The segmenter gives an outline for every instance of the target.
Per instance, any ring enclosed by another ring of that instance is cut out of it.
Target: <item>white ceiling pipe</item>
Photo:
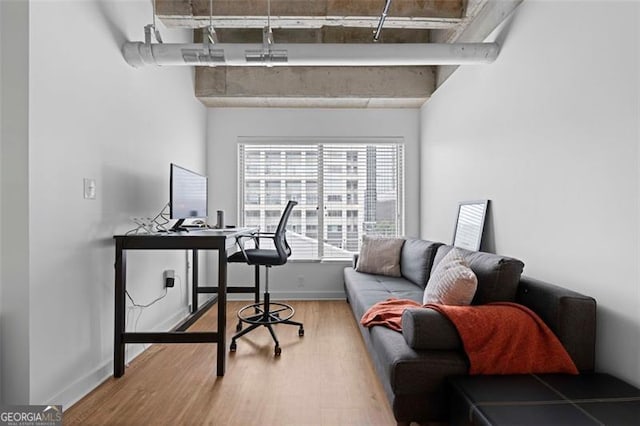
[[[209,45],[214,55],[210,55],[205,44],[147,44],[140,42],[126,42],[123,47],[123,55],[130,65],[137,68],[147,65],[168,66],[215,65],[236,66],[403,66],[458,65],[491,63],[497,58],[500,46],[496,43],[457,43],[453,44],[441,43],[363,44],[273,44],[270,49],[274,52],[286,52],[287,61],[268,64],[264,62],[247,62],[246,55],[248,51],[263,51],[263,44],[239,43],[221,43]]]

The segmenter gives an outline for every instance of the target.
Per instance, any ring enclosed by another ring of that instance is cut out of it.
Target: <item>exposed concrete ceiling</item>
[[[385,1],[361,0],[271,0],[270,18],[272,28],[288,27],[293,28],[318,28],[323,26],[376,27]],[[179,27],[198,28],[209,24],[211,15],[213,25],[220,28],[261,28],[266,26],[268,5],[266,0],[213,0],[210,10],[210,0],[156,0],[157,14],[167,25]],[[449,28],[458,25],[464,16],[464,0],[393,0],[391,12],[385,23],[386,28],[418,28],[422,29]]]
[[[196,95],[206,106],[265,106],[336,107],[420,107],[431,94],[436,79],[430,67],[406,67],[280,67],[266,68],[244,67],[198,67],[196,71]]]
[[[206,106],[360,107],[419,107],[428,99],[436,88],[456,67],[450,67],[443,73],[432,67],[399,66],[395,67],[196,67],[195,94]],[[384,6],[385,0],[272,0],[269,19],[276,43],[371,43]],[[465,30],[477,16],[499,3],[516,4],[502,9],[511,10],[522,0],[393,0],[380,37],[380,43],[404,43],[453,42],[464,36]],[[194,28],[194,42],[202,41],[202,30],[212,22],[220,43],[262,43],[262,30],[267,24],[267,0],[196,0],[156,0],[156,14],[168,28]],[[487,28],[493,29],[500,22],[491,22],[475,30],[477,37],[488,34]]]

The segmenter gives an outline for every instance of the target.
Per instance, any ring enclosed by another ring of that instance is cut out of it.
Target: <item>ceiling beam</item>
[[[340,26],[370,28],[376,28],[380,18],[352,16],[333,16],[317,17],[295,16],[290,17],[280,16],[272,16],[270,22],[271,28],[319,28],[325,26]],[[461,19],[457,18],[404,18],[386,17],[384,28],[417,29],[448,29],[453,28],[460,24]],[[231,16],[214,16],[210,23],[216,28],[262,28],[267,26],[267,17]],[[210,21],[208,17],[200,17],[173,15],[157,15],[166,27],[177,28],[201,28],[209,25]]]
[[[376,28],[384,3],[368,0],[315,0],[311,1],[291,0],[271,0],[271,28],[319,28],[325,26],[339,26]],[[169,27],[198,28],[209,25],[210,19],[215,28],[261,28],[267,25],[267,0],[214,0],[212,14],[209,8],[209,0],[157,0],[156,13],[163,23]],[[464,16],[463,0],[395,0],[392,4],[389,15],[385,22],[385,28],[444,29],[452,28],[459,24]]]
[[[435,78],[432,67],[280,67],[276,68],[256,67],[196,67],[195,92],[197,98],[207,106],[212,107],[229,106],[348,107],[406,107],[417,108],[429,98],[434,89]]]
[[[316,29],[273,29],[274,40],[279,43],[373,43],[372,31],[365,28],[343,27],[324,27]],[[263,39],[262,29],[256,28],[221,28],[216,30],[219,43],[262,43]],[[385,29],[381,35],[380,41],[388,43],[429,43],[429,30],[415,30]],[[194,30],[194,43],[203,42],[202,31]]]

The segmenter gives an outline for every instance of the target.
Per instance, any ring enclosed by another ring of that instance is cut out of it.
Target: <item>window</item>
[[[325,152],[325,167],[330,174],[335,176],[342,174],[345,166],[345,156],[344,151],[334,150],[329,150]]]
[[[282,172],[281,158],[280,151],[265,151],[265,160],[264,164],[259,165],[264,167],[267,176],[270,175],[278,175]]]
[[[260,210],[246,210],[245,213],[245,225],[248,226],[259,226],[261,225],[260,216]]]
[[[265,232],[275,232],[281,216],[280,210],[265,210]]]
[[[247,181],[245,184],[246,189],[245,192],[245,204],[250,205],[259,205],[261,201],[260,181]]]
[[[318,199],[317,198],[318,194],[317,185],[317,181],[315,180],[307,180],[305,185],[306,193],[306,204],[317,204]]]
[[[347,180],[346,183],[346,202],[350,205],[354,205],[358,204],[358,180]]]
[[[327,225],[326,239],[327,243],[334,247],[339,248],[343,248],[342,231],[342,225]]]
[[[278,181],[265,181],[265,204],[277,205],[281,204],[281,183],[278,179]]]
[[[358,173],[358,152],[356,151],[347,151],[346,154],[346,168],[347,174],[353,175]]]
[[[260,160],[260,152],[251,152],[248,156],[248,160],[247,164],[251,164],[250,165],[247,169],[247,174],[254,175],[260,174],[261,170],[262,163]]]
[[[305,227],[305,235],[310,238],[315,239],[317,239],[318,234],[317,231],[317,225],[311,225],[307,224]]]
[[[287,239],[292,248],[292,258],[304,259],[351,258],[353,253],[358,251],[364,234],[382,236],[397,236],[403,234],[403,205],[404,157],[402,144],[335,144],[274,145],[254,144],[239,144],[240,217],[247,226],[259,224],[263,232],[274,232],[287,201],[291,199],[299,202],[289,220]]]
[[[304,169],[301,167],[302,157],[302,151],[290,151],[285,153],[285,157],[286,165],[287,175],[297,175],[299,171]]]
[[[286,190],[286,196],[287,200],[292,200],[300,202],[301,201],[302,187],[302,182],[299,180],[288,180],[285,182]]]

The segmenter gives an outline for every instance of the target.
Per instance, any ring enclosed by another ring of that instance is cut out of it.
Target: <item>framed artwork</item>
[[[476,251],[480,249],[485,220],[486,212],[489,204],[489,200],[479,200],[475,201],[469,201],[459,202],[458,211],[453,240],[453,246],[469,250]]]

